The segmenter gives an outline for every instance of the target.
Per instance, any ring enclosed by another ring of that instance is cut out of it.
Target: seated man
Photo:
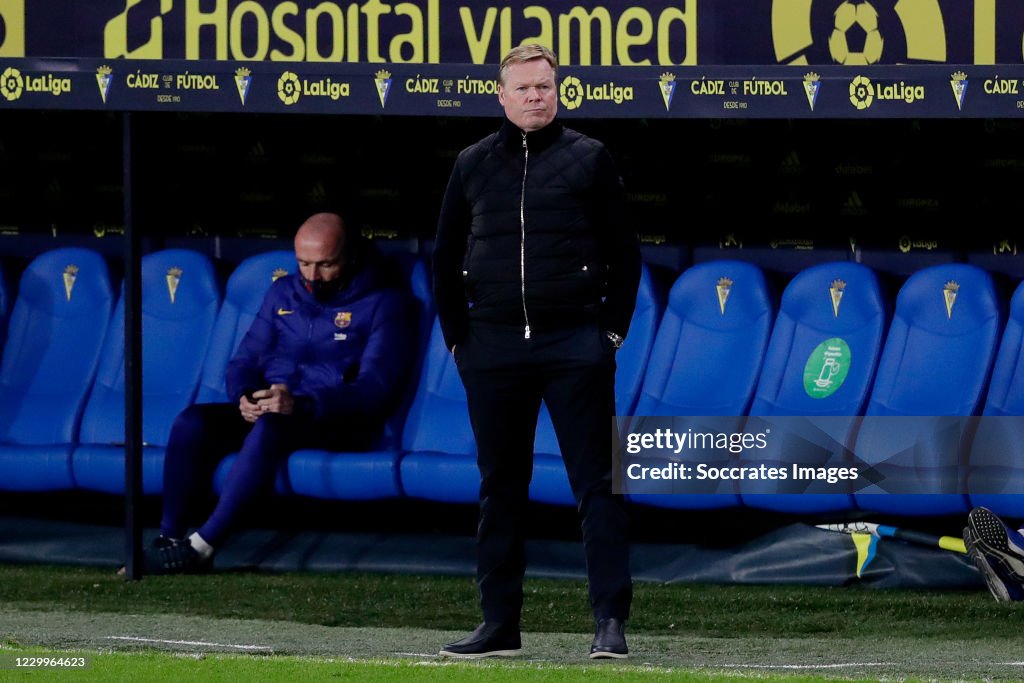
[[[980,571],[987,584],[990,591],[997,601],[1015,601],[1024,600],[1024,535],[1021,530],[1016,530],[1005,524],[995,513],[984,507],[976,507],[968,514],[968,525],[964,530],[964,541],[970,558]]]
[[[189,573],[209,569],[214,554],[238,523],[247,505],[270,490],[282,461],[296,449],[355,450],[369,448],[399,399],[413,361],[414,317],[411,297],[387,273],[376,252],[347,234],[340,215],[320,212],[303,223],[293,240],[299,273],[282,277],[272,284],[257,315],[226,371],[226,391],[233,403],[194,404],[177,416],[166,447],[161,534],[144,553],[144,573]],[[213,472],[221,459],[238,451],[213,512],[193,534],[185,536],[188,521],[209,495]]]

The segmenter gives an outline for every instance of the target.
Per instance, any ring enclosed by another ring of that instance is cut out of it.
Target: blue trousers
[[[214,470],[225,456],[237,452],[238,456],[229,472],[213,512],[198,529],[200,536],[215,548],[234,530],[252,501],[270,493],[276,476],[292,452],[300,448],[350,449],[368,446],[368,432],[354,432],[345,425],[313,420],[306,416],[271,413],[263,415],[254,423],[245,422],[235,404],[196,404],[184,410],[174,421],[165,454],[163,504],[161,533],[172,538],[182,538],[202,507],[208,506]]]

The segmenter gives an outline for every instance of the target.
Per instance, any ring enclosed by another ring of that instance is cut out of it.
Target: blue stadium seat
[[[468,415],[465,392],[452,356],[444,344],[439,324],[435,321],[425,363],[422,381],[406,427],[405,453],[400,466],[402,487],[407,496],[454,503],[477,503],[479,499],[479,473],[476,462],[476,447]],[[637,395],[661,306],[648,269],[644,266],[637,303],[627,339],[617,356],[616,396],[617,410],[628,415]],[[542,407],[535,443],[534,473],[529,495],[533,501],[556,504],[575,505],[549,415]]]
[[[616,355],[616,413],[623,416],[631,415],[637,400],[663,307],[663,295],[658,292],[649,268],[645,264],[642,270],[636,305],[626,340]],[[530,488],[530,499],[540,502],[563,505],[576,505],[571,489],[552,422],[546,405],[542,405],[536,433],[533,477]]]
[[[393,252],[387,256],[399,269],[419,307],[418,316],[419,323],[417,353],[419,357],[405,396],[399,408],[391,415],[379,440],[370,450],[357,452],[335,452],[319,449],[298,450],[290,456],[287,463],[287,478],[294,493],[322,499],[367,500],[396,497],[402,495],[399,480],[399,464],[404,427],[417,385],[422,355],[434,317],[433,302],[430,280],[424,260],[417,255],[404,252]]]
[[[114,294],[106,261],[97,252],[80,248],[58,248],[36,257],[23,272],[10,319],[10,326],[0,365],[0,391],[9,407],[0,412],[0,489],[22,491],[58,490],[72,488],[71,454],[88,392],[96,373],[104,337],[114,303]]]
[[[981,419],[971,441],[968,460],[968,481],[969,501],[972,506],[984,506],[1001,515],[1024,520],[1024,444],[1024,281],[1017,287],[1011,299],[1008,319],[998,350]]]
[[[876,486],[865,487],[853,495],[856,506],[861,510],[901,515],[939,515],[965,512],[969,505],[963,489],[964,478],[960,423],[963,417],[980,414],[1003,327],[1004,303],[990,274],[974,266],[956,263],[927,267],[915,273],[901,286],[864,419],[859,429],[854,449],[858,458],[887,478]]]
[[[719,432],[736,432],[742,425],[752,400],[774,319],[774,300],[762,269],[753,263],[732,260],[703,262],[684,271],[673,285],[654,341],[635,413],[639,420],[646,416],[671,416],[677,432],[689,428]],[[629,493],[634,502],[671,508],[698,509],[733,507],[740,503],[738,492],[730,485],[709,487],[707,492],[665,493]]]
[[[148,495],[161,493],[163,456],[171,425],[179,412],[192,403],[198,390],[203,364],[221,301],[221,293],[211,260],[199,252],[182,249],[167,249],[143,256],[141,266],[143,437],[143,492]],[[124,376],[124,297],[117,304],[106,339],[103,358],[82,421],[79,445],[71,456],[75,483],[81,488],[119,494],[124,488],[125,393]]]
[[[785,416],[819,418],[803,421],[785,419],[774,437],[768,439],[767,449],[746,451],[749,464],[788,468],[793,463],[852,466],[852,462],[833,463],[828,454],[845,452],[867,404],[888,323],[888,307],[875,271],[858,263],[842,261],[811,266],[794,277],[784,290],[750,413],[754,416]],[[815,493],[813,488],[796,492],[800,482],[771,480],[744,480],[740,485],[742,504],[752,507],[795,513],[835,512],[853,509],[853,499],[849,494]]]
[[[405,425],[403,444],[404,455],[400,463],[401,488],[407,496],[453,503],[476,503],[479,499],[479,476],[476,466],[476,446],[468,415],[465,391],[452,355],[445,345],[439,322],[435,319],[428,344],[418,389]]]
[[[998,354],[989,384],[983,415],[990,416],[1017,416],[1024,415],[1024,282],[1020,282],[1016,288],[1010,302],[1009,316],[1000,342]]]
[[[224,402],[228,400],[224,384],[227,365],[256,316],[269,287],[279,277],[297,270],[294,251],[276,250],[248,257],[236,266],[227,281],[223,303],[218,314],[203,368],[201,381],[196,403]]]
[[[227,402],[225,375],[227,365],[256,316],[269,287],[278,277],[296,271],[296,263],[294,250],[274,250],[264,253],[251,255],[236,266],[228,279],[223,302],[219,311],[204,364],[196,403]],[[236,456],[232,455],[221,461],[214,473],[214,491],[220,492],[230,467]],[[276,491],[281,494],[289,493],[290,489],[283,471],[276,481]]]

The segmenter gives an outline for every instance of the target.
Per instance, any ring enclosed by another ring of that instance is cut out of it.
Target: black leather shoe
[[[458,641],[444,645],[438,654],[443,657],[464,658],[469,659],[502,656],[506,657],[518,655],[521,651],[521,639],[518,625],[489,622],[483,622],[468,636]]]
[[[590,659],[605,658],[624,659],[628,657],[628,650],[624,634],[625,621],[617,618],[603,618],[598,621],[594,638],[590,652]]]

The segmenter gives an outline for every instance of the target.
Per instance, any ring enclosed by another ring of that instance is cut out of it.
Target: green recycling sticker
[[[831,338],[818,345],[810,354],[804,367],[804,387],[806,392],[811,398],[820,399],[830,396],[841,387],[847,376],[849,369],[851,356],[848,344],[842,338]]]

